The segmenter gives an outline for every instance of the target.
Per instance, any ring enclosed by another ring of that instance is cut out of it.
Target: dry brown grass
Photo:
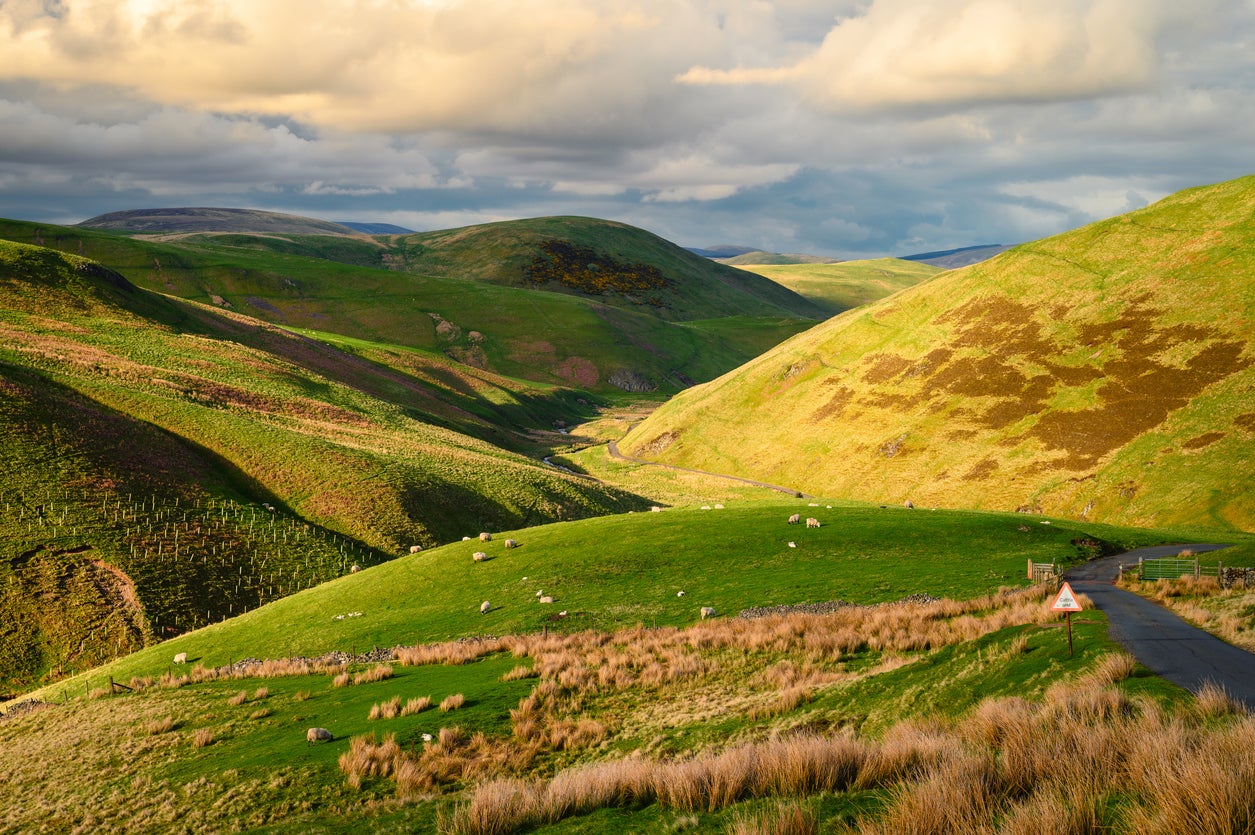
[[[417,714],[430,708],[432,704],[432,700],[430,696],[423,696],[409,699],[401,710],[400,716],[409,716]]]
[[[725,831],[730,835],[819,835],[819,824],[814,811],[810,807],[796,803],[779,803],[772,809],[751,813],[737,813]]]
[[[395,651],[396,661],[407,666],[417,666],[437,664],[458,665],[469,663],[505,649],[505,640],[496,638],[478,639],[455,641],[409,647],[398,647]]]
[[[191,740],[193,747],[200,748],[207,747],[215,742],[215,735],[213,729],[203,728],[195,731],[192,736]]]
[[[378,703],[372,706],[369,712],[368,720],[389,719],[395,718],[401,714],[401,697],[398,695],[386,702]]]
[[[165,716],[160,719],[154,720],[149,722],[146,727],[149,735],[157,735],[171,732],[179,727],[179,723],[171,716]]]
[[[255,710],[249,715],[249,719],[254,721],[268,717],[273,714],[269,707],[262,707]]]
[[[1195,709],[1201,717],[1206,719],[1234,715],[1244,715],[1248,712],[1244,704],[1239,700],[1230,695],[1224,687],[1208,680],[1200,689],[1195,698]]]
[[[238,706],[244,704],[248,699],[248,695],[247,691],[241,690],[229,698],[228,703],[233,706]]]
[[[439,705],[439,711],[446,713],[451,712],[460,708],[465,704],[465,698],[463,694],[462,693],[452,694],[441,701]]]
[[[366,670],[358,673],[353,676],[353,684],[358,685],[366,683],[372,683],[388,679],[393,676],[393,670],[391,666],[387,664],[377,664]]]
[[[338,688],[348,686],[352,683],[352,674],[347,672],[343,672],[334,676],[332,683],[332,687]]]
[[[269,696],[269,692],[268,688],[263,686],[256,689],[253,695],[253,700],[261,700],[265,699]]]

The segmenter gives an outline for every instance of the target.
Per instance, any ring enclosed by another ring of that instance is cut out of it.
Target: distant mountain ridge
[[[346,225],[304,217],[259,210],[231,208],[187,207],[117,211],[94,217],[77,224],[83,228],[154,234],[237,233],[318,235],[357,235],[358,231]]]
[[[946,269],[955,269],[984,261],[1010,249],[1012,245],[993,244],[995,245],[978,245],[940,251],[929,252],[912,255],[899,256],[900,260],[916,261],[926,263]]]
[[[1010,250],[980,264],[946,273],[872,305],[833,318],[709,384],[679,394],[638,427],[621,447],[637,457],[784,484],[827,496],[885,502],[1030,511],[1124,524],[1153,525],[1188,523],[1255,528],[1251,473],[1255,451],[1255,176],[1185,191],[1138,211]]]

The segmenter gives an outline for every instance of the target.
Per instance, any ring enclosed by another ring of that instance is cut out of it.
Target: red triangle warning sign
[[[1059,592],[1051,607],[1052,611],[1069,612],[1078,612],[1082,610],[1069,584],[1065,582]]]

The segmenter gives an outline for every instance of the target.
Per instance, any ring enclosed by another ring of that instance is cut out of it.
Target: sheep
[[[686,593],[684,590],[679,590],[676,596],[679,597],[684,597]]]
[[[488,556],[485,552],[477,551],[473,553],[473,562],[482,562],[488,560]]]
[[[539,603],[544,604],[551,604],[554,602],[554,598],[551,596],[541,596],[538,600]]]
[[[481,542],[488,542],[492,540],[492,535],[487,532],[481,532],[478,537]]]
[[[796,513],[788,517],[788,523],[789,525],[800,523],[801,519],[800,514]]]
[[[507,549],[513,549],[518,547],[517,541],[513,539],[506,539],[503,546]]]
[[[481,614],[487,614],[491,607],[489,601],[485,600],[480,604],[480,610]]]
[[[806,520],[806,528],[817,528],[822,527],[818,519],[809,516]]]
[[[356,563],[351,566],[349,570],[351,574],[357,574],[360,570],[360,566]]]
[[[662,512],[663,508],[659,506],[655,505],[650,507],[650,511],[653,512]]]
[[[914,509],[914,503],[909,499],[904,500],[904,507],[908,509]]]
[[[327,729],[318,727],[314,727],[307,730],[307,744],[311,744],[321,742],[330,741],[334,739],[332,732]]]
[[[409,549],[409,553],[413,554],[421,552],[423,549],[421,545],[411,545]]]
[[[173,661],[174,664],[183,664],[187,663],[187,659],[188,657],[186,652],[180,652],[174,656]]]
[[[700,608],[700,615],[702,620],[715,617],[717,613],[713,607],[706,606]]]

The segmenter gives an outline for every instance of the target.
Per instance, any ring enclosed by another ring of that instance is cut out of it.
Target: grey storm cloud
[[[870,0],[855,2],[711,0],[415,0],[409,3],[327,0],[312,8],[296,0],[153,2],[149,0],[11,0],[0,5],[0,125],[0,215],[63,222],[114,209],[162,205],[231,205],[433,228],[532,215],[581,214],[625,220],[691,246],[729,243],[842,256],[878,255],[1033,239],[1139,206],[1177,189],[1252,173],[1255,4],[1233,0],[1209,0],[1189,8],[1162,0]]]

